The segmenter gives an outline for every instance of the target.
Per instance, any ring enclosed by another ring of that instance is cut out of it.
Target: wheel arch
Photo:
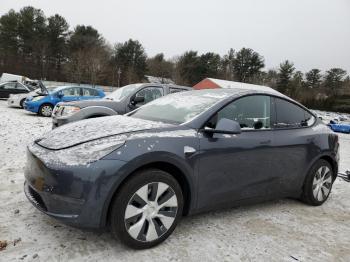
[[[44,102],[38,106],[38,113],[41,114],[41,108],[46,105],[48,105],[52,106],[52,109],[54,109],[55,105],[53,103],[47,102],[46,101]]]
[[[86,107],[81,109],[80,111],[83,116],[84,114],[84,118],[82,119],[86,119],[98,117],[109,116],[116,115],[117,113],[117,112],[110,108],[105,106],[88,106]]]
[[[335,180],[337,176],[338,170],[338,163],[335,158],[336,157],[333,157],[331,153],[324,152],[323,154],[319,155],[312,160],[309,165],[305,171],[303,180],[302,181],[302,186],[304,186],[305,181],[310,169],[313,167],[316,162],[320,160],[324,160],[328,162],[331,166],[333,171],[333,180]]]
[[[175,178],[181,187],[184,198],[184,204],[183,215],[186,216],[190,211],[192,205],[193,197],[193,193],[190,181],[183,170],[179,167],[173,163],[165,161],[155,161],[157,162],[152,162],[144,164],[136,168],[130,172],[124,178],[118,185],[113,192],[111,197],[107,200],[108,202],[104,211],[103,212],[102,220],[101,222],[103,226],[109,225],[109,221],[111,209],[112,204],[114,200],[118,193],[125,183],[139,171],[147,169],[158,169],[168,173]]]
[[[321,160],[320,159],[327,161],[331,166],[333,171],[333,182],[336,179],[338,171],[338,165],[337,161],[330,156],[328,155],[324,155],[322,156],[317,160]]]

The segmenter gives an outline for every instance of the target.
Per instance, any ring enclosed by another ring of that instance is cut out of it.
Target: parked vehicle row
[[[122,87],[113,92],[102,99],[97,99],[86,101],[75,101],[63,103],[58,103],[53,112],[53,129],[64,124],[85,119],[106,116],[108,116],[127,113],[143,105],[168,94],[190,90],[191,88],[182,86],[150,83],[146,83],[142,84],[133,84]]]
[[[149,93],[151,100],[147,97],[144,86],[132,85],[124,88],[95,104],[100,109],[105,106],[107,111],[115,106],[114,111],[123,113],[135,109],[125,115],[116,115],[74,122],[54,129],[33,142],[28,147],[24,191],[29,201],[42,212],[65,223],[83,228],[98,229],[107,228],[125,244],[138,249],[153,247],[168,238],[175,228],[182,216],[210,210],[285,197],[298,198],[310,205],[319,206],[327,200],[338,172],[339,150],[338,136],[334,133],[313,113],[295,101],[273,90],[265,91],[254,89],[219,89],[181,92],[154,99],[167,91],[158,87]],[[89,102],[60,104],[55,110],[56,121],[67,112],[67,118],[84,110],[84,103],[95,106]]]

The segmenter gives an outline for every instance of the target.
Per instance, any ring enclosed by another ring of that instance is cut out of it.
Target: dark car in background
[[[285,197],[299,198],[309,205],[321,205],[327,200],[338,171],[338,136],[310,111],[295,101],[275,91],[236,89],[216,89],[184,92],[163,97],[153,101],[124,116],[120,115],[79,121],[53,130],[28,146],[24,191],[31,203],[44,213],[68,224],[89,228],[110,228],[113,235],[118,237],[126,244],[134,248],[149,248],[165,240],[172,232],[182,216],[209,210]]]
[[[32,92],[35,88],[35,87],[28,85],[26,85],[16,81],[9,81],[11,82],[6,82],[0,83],[0,98],[10,98],[8,97],[12,94],[20,94]]]
[[[64,124],[80,120],[105,116],[109,116],[119,114],[124,114],[129,112],[160,97],[173,93],[181,92],[190,90],[193,88],[182,86],[165,84],[147,83],[141,83],[139,84],[133,84],[122,87],[113,92],[102,99],[86,101],[77,101],[66,103],[59,103],[55,108],[52,116],[53,118],[53,128],[60,126]]]

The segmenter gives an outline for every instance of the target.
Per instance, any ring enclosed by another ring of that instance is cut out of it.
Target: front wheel
[[[313,165],[306,177],[303,189],[302,201],[308,204],[316,206],[322,205],[328,198],[331,191],[333,182],[334,183],[332,166],[327,161],[320,159]]]
[[[163,171],[155,169],[148,169],[139,172],[124,184],[112,205],[111,216],[111,230],[113,235],[121,240],[125,244],[136,249],[143,249],[153,247],[164,241],[173,231],[182,215],[183,203],[183,196],[181,188],[176,180],[169,174]]]
[[[24,106],[25,98],[24,100],[23,98],[20,102],[20,106],[23,110]]]
[[[53,106],[50,104],[43,104],[39,109],[39,114],[42,116],[46,117],[50,117],[52,114],[53,110]]]

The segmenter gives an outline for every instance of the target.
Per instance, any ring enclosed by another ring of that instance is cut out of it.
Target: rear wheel
[[[305,203],[316,206],[321,205],[327,200],[331,191],[333,182],[334,183],[332,166],[327,161],[320,159],[313,165],[308,174],[304,183],[302,199]]]
[[[120,239],[125,244],[136,249],[143,249],[152,247],[164,241],[174,230],[182,214],[183,204],[183,197],[181,189],[176,180],[169,174],[163,171],[155,169],[148,169],[137,173],[129,180],[124,184],[112,205],[111,216],[111,226],[112,234]]]
[[[52,115],[53,107],[51,104],[43,104],[39,109],[39,113],[41,116],[50,117]]]

